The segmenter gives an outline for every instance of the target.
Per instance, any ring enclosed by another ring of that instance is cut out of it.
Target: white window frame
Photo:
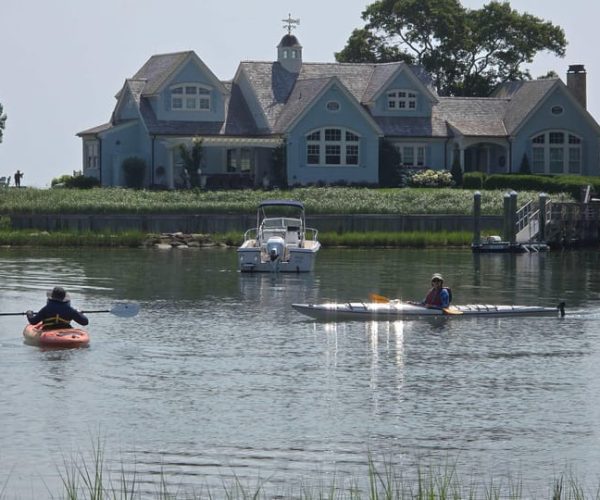
[[[419,168],[427,166],[427,146],[423,143],[396,143],[395,146],[400,156],[400,166],[411,168]],[[407,163],[405,160],[407,151],[410,151],[411,162]]]
[[[360,150],[361,136],[356,132],[350,129],[332,126],[312,130],[305,136],[306,146],[306,164],[310,167],[359,167],[360,161]]]
[[[99,141],[96,140],[92,141],[86,141],[85,146],[85,161],[86,169],[95,169],[99,168]]]
[[[411,89],[400,89],[391,89],[386,92],[386,110],[397,112],[414,111],[417,109],[419,93]]]
[[[171,110],[179,112],[206,112],[211,110],[212,101],[211,92],[211,88],[205,85],[194,83],[180,83],[170,87],[171,103]]]
[[[582,149],[583,141],[581,137],[566,130],[560,130],[559,129],[546,131],[533,135],[530,140],[532,155],[532,173],[561,175],[576,174],[581,174],[582,168]]]

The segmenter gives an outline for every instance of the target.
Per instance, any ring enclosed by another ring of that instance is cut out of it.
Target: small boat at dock
[[[510,305],[488,305],[476,304],[451,306],[445,309],[431,308],[398,300],[391,300],[385,303],[377,302],[332,302],[317,304],[291,304],[295,310],[314,319],[325,321],[344,321],[351,320],[374,321],[378,320],[387,321],[410,319],[441,317],[463,317],[486,316],[492,317],[517,316],[565,316],[565,303],[563,302],[554,307]]]
[[[241,246],[237,249],[238,261],[238,269],[242,272],[309,272],[313,270],[317,253],[321,246],[318,240],[318,233],[316,229],[306,227],[304,203],[294,200],[280,200],[274,199],[261,202],[257,211],[257,222],[255,227],[247,230],[244,235],[244,240]]]

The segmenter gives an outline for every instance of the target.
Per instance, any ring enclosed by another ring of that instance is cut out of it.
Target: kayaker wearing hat
[[[70,297],[63,288],[57,286],[47,293],[48,300],[45,306],[36,313],[30,310],[26,312],[27,318],[30,324],[36,324],[42,321],[44,329],[50,329],[69,328],[73,326],[69,323],[74,320],[81,325],[86,325],[90,322],[87,317],[75,309],[70,304]]]
[[[441,274],[435,273],[431,279],[431,283],[432,287],[425,298],[420,304],[427,307],[444,309],[449,307],[450,299],[450,295],[448,289],[443,286],[443,278]]]

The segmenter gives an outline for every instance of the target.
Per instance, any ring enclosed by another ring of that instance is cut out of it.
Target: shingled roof
[[[361,105],[366,106],[372,102],[397,72],[408,71],[429,91],[433,104],[431,117],[389,117],[373,116],[374,121],[386,136],[407,137],[448,137],[457,133],[465,136],[504,137],[514,132],[557,83],[557,79],[511,82],[500,87],[492,97],[471,98],[453,97],[438,97],[430,77],[422,67],[399,62],[382,64],[366,63],[303,63],[298,74],[288,72],[279,62],[241,61],[237,75],[244,74],[266,120],[266,127],[259,128],[236,81],[221,82],[226,109],[224,122],[209,122],[158,120],[147,98],[154,95],[177,68],[188,58],[198,58],[192,50],[169,54],[153,55],[124,85],[117,97],[126,89],[139,107],[141,116],[151,134],[174,135],[225,135],[254,136],[285,133],[288,127],[314,100],[335,77]],[[111,128],[109,123],[79,133],[78,135],[98,133]]]

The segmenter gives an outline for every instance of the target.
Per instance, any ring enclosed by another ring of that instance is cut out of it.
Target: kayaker
[[[45,306],[36,313],[30,310],[25,313],[30,324],[36,324],[42,321],[44,329],[72,328],[71,321],[75,321],[81,325],[87,325],[89,322],[88,318],[70,305],[70,297],[66,292],[64,288],[57,286],[47,293],[48,300]]]
[[[426,307],[444,309],[449,307],[450,299],[450,295],[448,289],[442,285],[444,281],[442,275],[438,273],[434,273],[431,279],[431,283],[432,287],[425,298],[420,304]]]

